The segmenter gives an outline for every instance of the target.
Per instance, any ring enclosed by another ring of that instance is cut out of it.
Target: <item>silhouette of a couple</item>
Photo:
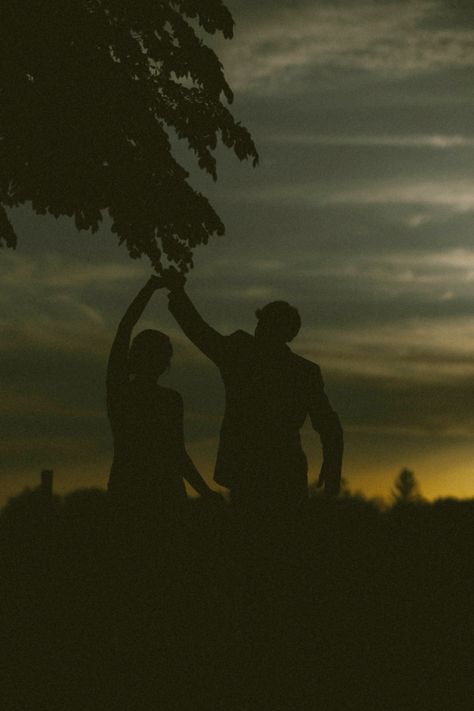
[[[120,323],[110,353],[107,374],[107,404],[114,442],[114,455],[109,482],[110,496],[117,505],[143,516],[147,510],[153,516],[167,515],[180,509],[186,498],[183,478],[203,497],[219,496],[206,483],[187,454],[183,432],[183,401],[178,392],[159,385],[159,379],[169,366],[173,352],[169,337],[157,330],[143,330],[131,340],[132,332],[154,292],[162,288],[169,289],[169,309],[188,338],[219,368],[225,389],[225,412],[221,428],[214,480],[230,490],[231,500],[237,511],[270,514],[280,512],[297,515],[308,496],[307,461],[301,445],[300,430],[308,414],[322,444],[323,460],[318,483],[330,497],[339,492],[343,443],[342,429],[325,393],[320,368],[315,364],[293,353],[287,345],[298,333],[301,323],[298,311],[283,300],[272,302],[256,312],[257,322],[254,335],[239,330],[228,336],[223,336],[204,321],[185,292],[185,278],[173,269],[168,269],[162,277],[152,276],[131,303]]]

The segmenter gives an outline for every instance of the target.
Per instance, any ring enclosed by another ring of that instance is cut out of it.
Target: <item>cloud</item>
[[[440,0],[436,11],[427,19],[426,24],[428,28],[437,27],[474,27],[474,8],[472,0]]]
[[[91,319],[89,315],[81,319],[74,318],[74,307],[69,314],[65,313],[63,318],[56,318],[43,314],[30,313],[25,315],[20,323],[13,324],[4,318],[0,319],[0,348],[3,353],[33,349],[44,354],[49,351],[53,351],[58,354],[67,353],[83,354],[96,359],[103,358],[105,352],[111,341],[109,334],[101,327],[102,319]]]
[[[474,281],[474,250],[462,248],[440,250],[412,250],[387,253],[381,252],[367,255],[361,254],[355,255],[348,259],[337,258],[321,260],[308,257],[305,264],[302,259],[298,272],[302,275],[311,275],[316,278],[327,277],[337,279],[339,284],[343,280],[349,281],[349,288],[353,291],[357,280],[376,296],[383,292],[396,296],[400,293],[401,289],[412,296],[417,293],[419,299],[426,295],[431,299],[441,298],[446,301],[448,293],[450,300],[456,295],[472,296],[472,285]]]
[[[14,437],[10,437],[0,443],[0,453],[3,456],[17,456],[19,451],[24,450],[35,451],[38,457],[44,456],[44,455],[64,458],[73,461],[84,452],[92,453],[96,448],[96,442],[94,437],[69,436],[59,435],[52,439],[48,437],[40,436],[32,436],[28,434]]]
[[[19,392],[15,389],[9,389],[7,384],[2,389],[2,398],[0,402],[0,415],[9,417],[19,415],[37,416],[50,415],[63,417],[96,418],[103,418],[103,410],[91,408],[75,407],[43,395],[32,393],[28,394]]]
[[[222,55],[230,83],[236,90],[272,92],[285,88],[290,90],[313,69],[320,71],[356,71],[403,76],[409,74],[456,67],[472,66],[474,62],[472,47],[474,32],[470,27],[444,27],[438,24],[429,25],[430,18],[434,18],[440,3],[428,0],[415,0],[411,2],[398,1],[382,3],[366,2],[333,4],[310,2],[290,6],[286,3],[275,3],[267,13],[242,15],[240,24],[238,12],[234,13],[238,24],[235,38],[229,46],[223,46]]]
[[[331,184],[319,182],[276,184],[259,187],[253,190],[251,195],[232,193],[232,200],[240,199],[250,203],[257,202],[282,204],[323,206],[338,205],[396,205],[433,207],[462,213],[474,210],[474,180],[470,178],[451,178],[444,180],[420,180],[400,179],[394,180],[383,178],[374,182],[362,181],[354,182],[346,188],[337,183]]]
[[[433,383],[444,381],[462,381],[474,377],[474,323],[471,317],[420,319],[409,317],[389,324],[378,323],[367,326],[358,325],[342,331],[336,328],[319,329],[313,333],[306,331],[305,338],[300,347],[307,356],[322,363],[328,371],[404,382]]]
[[[135,280],[144,270],[134,262],[126,263],[111,261],[99,264],[89,261],[79,260],[56,251],[52,251],[31,257],[19,252],[3,252],[0,267],[3,287],[16,287],[24,291],[39,287],[45,287],[49,290],[65,289],[76,289],[91,286],[114,284]]]
[[[317,146],[384,147],[417,148],[451,149],[464,148],[474,148],[474,137],[469,136],[440,134],[426,135],[321,135],[313,135],[309,132],[299,133],[281,133],[277,132],[263,137],[262,142],[280,145]]]
[[[114,324],[118,317],[110,319],[110,312],[114,312],[114,302],[119,301],[122,284],[129,290],[131,299],[133,289],[143,284],[143,265],[116,262],[112,260],[95,263],[78,259],[56,251],[48,251],[39,254],[3,252],[0,264],[0,303],[2,307],[0,318],[0,347],[3,351],[20,349],[53,350],[57,352],[75,352],[102,357],[110,342],[111,337],[109,323]]]
[[[386,204],[423,205],[437,207],[441,207],[460,212],[466,212],[474,210],[474,181],[466,179],[452,179],[445,182],[439,181],[417,181],[412,183],[408,180],[400,182],[386,180],[381,184],[368,185],[361,188],[356,187],[338,192],[331,196],[326,196],[326,203]]]

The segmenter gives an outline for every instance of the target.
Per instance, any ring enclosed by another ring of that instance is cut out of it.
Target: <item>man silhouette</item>
[[[308,414],[322,442],[323,460],[318,483],[330,497],[338,494],[340,485],[343,439],[340,423],[326,396],[319,366],[293,353],[287,345],[298,333],[301,323],[298,311],[283,300],[272,302],[256,312],[257,322],[254,335],[239,330],[228,336],[220,334],[203,320],[184,290],[185,279],[175,269],[168,269],[162,279],[169,290],[169,309],[188,338],[219,368],[225,389],[225,411],[222,424],[214,478],[217,483],[230,489],[232,502],[240,509],[267,512],[296,512],[308,497],[307,461],[301,445],[300,430]]]

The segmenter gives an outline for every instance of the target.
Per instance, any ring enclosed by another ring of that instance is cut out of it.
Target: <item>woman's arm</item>
[[[195,466],[188,454],[185,451],[185,469],[183,475],[185,479],[198,494],[202,497],[220,497],[220,494],[209,487]]]
[[[221,498],[219,493],[210,488],[197,469],[186,450],[184,435],[184,407],[182,397],[177,393],[175,393],[178,417],[178,445],[182,454],[182,476],[199,495],[203,497],[217,497]]]
[[[127,381],[128,375],[128,354],[131,336],[134,327],[138,321],[155,290],[162,287],[162,283],[159,277],[155,276],[151,276],[145,286],[141,289],[128,308],[120,322],[111,348],[107,368],[107,401],[109,409],[112,401],[117,391],[123,383]]]

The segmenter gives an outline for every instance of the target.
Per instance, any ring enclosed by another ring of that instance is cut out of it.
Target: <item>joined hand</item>
[[[154,274],[149,277],[148,285],[154,289],[155,290],[162,288],[164,288],[165,284],[163,278],[160,276]]]
[[[224,503],[224,499],[222,495],[217,491],[213,489],[209,488],[210,489],[201,496],[206,500],[216,504],[220,504]]]
[[[184,275],[176,270],[174,267],[169,267],[163,271],[162,277],[163,285],[171,291],[183,288],[186,282],[186,279]]]

